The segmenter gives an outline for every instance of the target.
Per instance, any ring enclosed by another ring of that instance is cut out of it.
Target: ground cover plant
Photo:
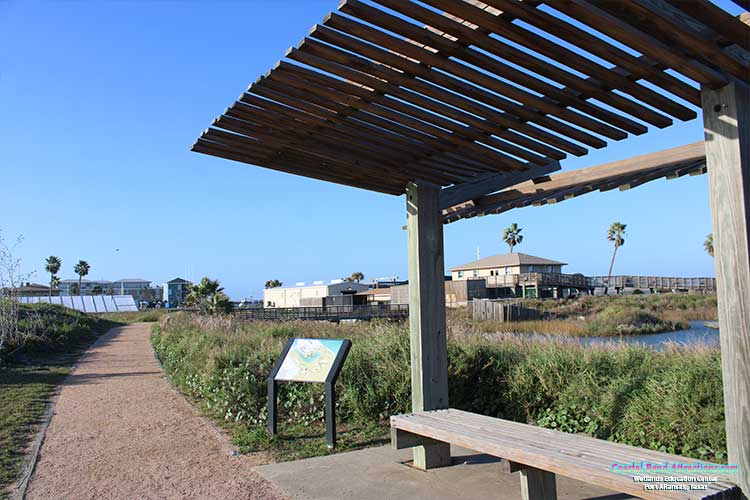
[[[471,321],[471,311],[465,308],[449,312],[450,317],[463,321],[465,326],[472,331],[487,332],[521,332],[576,336],[609,336],[646,334],[680,330],[688,327],[690,321],[699,320],[717,320],[717,310],[716,297],[712,295],[692,295],[661,294],[657,295],[628,295],[603,297],[587,296],[581,298],[568,300],[548,300],[529,299],[523,301],[524,306],[538,310],[544,313],[545,320],[507,323],[500,323],[489,321]]]
[[[707,460],[726,460],[720,360],[718,348],[672,346],[660,352],[639,346],[606,345],[584,347],[571,340],[556,342],[536,342],[509,335],[488,340],[471,331],[457,312],[449,319],[449,378],[451,406],[483,414],[554,428]],[[243,451],[270,451],[278,459],[289,459],[326,453],[323,423],[323,385],[314,384],[283,384],[280,394],[280,436],[271,439],[266,431],[266,378],[287,337],[351,338],[354,346],[338,381],[338,408],[341,451],[387,441],[389,415],[409,411],[410,401],[408,325],[401,323],[372,322],[356,324],[239,322],[228,317],[210,318],[178,314],[167,317],[155,329],[151,340],[172,382],[196,404],[232,432],[235,444]]]
[[[77,357],[103,333],[116,324],[111,321],[88,316],[80,312],[49,304],[21,305],[16,308],[18,319],[14,323],[22,334],[12,337],[17,341],[5,344],[0,356],[0,498],[4,498],[3,490],[16,480],[23,464],[27,448],[48,408],[56,387],[65,379]],[[0,304],[0,308],[8,305]]]

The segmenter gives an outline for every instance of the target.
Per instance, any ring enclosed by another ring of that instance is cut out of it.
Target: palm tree
[[[353,272],[349,277],[343,278],[343,281],[350,282],[355,282],[359,283],[360,281],[364,280],[364,274],[360,272]]]
[[[224,292],[218,280],[212,280],[205,276],[198,284],[190,287],[189,292],[185,300],[187,305],[200,307],[201,312],[210,314],[228,313],[231,309],[231,302]]]
[[[80,294],[82,278],[88,274],[90,269],[90,265],[84,260],[80,260],[74,267],[74,272],[79,275],[78,286],[79,294]]]
[[[509,227],[505,228],[502,238],[505,243],[509,245],[510,249],[510,253],[512,253],[515,246],[522,243],[524,237],[520,234],[523,228],[518,227],[516,223],[512,223]]]
[[[711,256],[713,257],[714,255],[714,250],[713,233],[709,233],[706,238],[704,242],[704,248],[707,253]]]
[[[611,278],[615,258],[618,248],[624,245],[625,241],[623,236],[624,236],[626,229],[626,225],[619,222],[613,222],[608,230],[607,237],[608,240],[614,242],[614,249],[609,269],[608,277],[605,289],[605,296],[607,293]]]
[[[280,287],[284,284],[282,282],[276,279],[274,279],[266,281],[265,286],[266,289]]]
[[[50,275],[50,282],[49,297],[51,298],[52,294],[53,282],[55,281],[56,275],[59,271],[61,267],[61,259],[55,256],[51,256],[46,259],[46,264],[45,269]],[[59,285],[59,278],[57,281]]]

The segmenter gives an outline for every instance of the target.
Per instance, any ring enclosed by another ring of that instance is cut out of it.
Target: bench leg
[[[417,468],[425,470],[451,465],[450,443],[441,443],[439,444],[424,446],[418,446],[413,449],[413,454],[414,460],[413,465]]]
[[[528,468],[520,471],[521,485],[521,496],[522,500],[557,500],[555,474],[545,471],[533,468]]]

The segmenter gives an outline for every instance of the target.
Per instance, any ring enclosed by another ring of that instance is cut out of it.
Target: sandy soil
[[[251,468],[258,463],[258,457],[242,456],[233,457],[227,438],[219,434],[200,417],[189,404],[178,395],[165,379],[153,355],[149,341],[150,324],[136,324],[113,330],[100,340],[86,355],[61,389],[37,466],[28,491],[27,499],[270,499],[283,498],[272,485],[258,476]]]

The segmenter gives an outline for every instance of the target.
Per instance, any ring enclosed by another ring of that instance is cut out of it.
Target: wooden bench
[[[718,465],[702,461],[703,469],[691,471],[673,470],[672,465],[686,464],[695,465],[697,460],[578,435],[571,434],[452,409],[391,416],[392,445],[397,449],[414,447],[453,444],[500,458],[506,472],[521,471],[521,497],[525,500],[556,500],[555,474],[561,475],[646,499],[741,499],[739,488],[727,480],[733,476],[724,469],[712,473],[710,468]],[[716,482],[653,481],[653,478],[666,477],[678,478],[686,476],[699,477],[715,476]],[[660,484],[690,488],[691,483],[705,489],[671,490],[659,489]],[[668,464],[669,470],[645,469],[646,464]],[[641,464],[642,470],[618,468],[616,464]],[[644,478],[638,482],[634,477]]]

